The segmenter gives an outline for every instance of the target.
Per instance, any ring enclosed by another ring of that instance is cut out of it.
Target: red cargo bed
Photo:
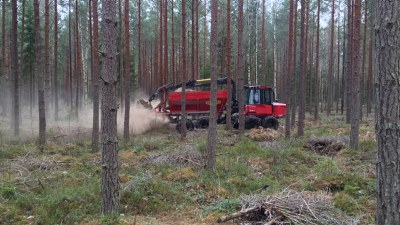
[[[202,114],[209,113],[210,109],[210,91],[186,91],[186,113],[191,114]],[[171,114],[176,115],[181,114],[181,106],[182,92],[170,92],[169,95],[169,107]],[[218,90],[217,93],[217,111],[222,112],[227,102],[228,90]]]

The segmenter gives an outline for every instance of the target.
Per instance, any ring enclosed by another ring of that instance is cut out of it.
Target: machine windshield
[[[245,104],[270,104],[272,103],[271,99],[272,99],[271,93],[272,94],[270,89],[263,89],[247,88],[246,90],[245,88],[245,93],[244,100]]]

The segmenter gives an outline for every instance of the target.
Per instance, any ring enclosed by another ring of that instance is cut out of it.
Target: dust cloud
[[[162,127],[168,124],[169,120],[167,116],[156,113],[149,109],[147,109],[139,103],[137,102],[139,99],[135,100],[137,101],[131,102],[130,117],[130,135],[135,135],[142,134],[150,130]],[[117,118],[118,124],[118,129],[121,134],[123,131],[124,113],[119,113]],[[153,107],[159,103],[154,100],[152,103]]]
[[[91,139],[92,132],[93,116],[92,101],[86,101],[80,109],[77,117],[74,109],[67,105],[61,103],[59,107],[59,120],[54,121],[54,107],[49,106],[50,110],[46,110],[46,137],[47,141],[62,144],[67,144],[78,140]],[[14,136],[13,123],[13,119],[11,115],[10,108],[5,116],[0,116],[0,145],[7,144],[19,144],[34,141],[38,138],[39,120],[37,107],[30,108],[29,104],[25,104],[20,107],[20,135],[17,137]],[[153,110],[147,109],[137,102],[139,98],[132,100],[130,107],[130,136],[142,134],[151,130],[169,125],[169,120],[167,116],[156,113]],[[124,109],[120,107],[117,113],[117,126],[119,135],[123,135],[124,113]],[[100,118],[99,122],[101,133],[101,108],[100,111]],[[153,100],[152,105],[156,106],[157,102]],[[148,97],[143,98],[147,99]]]

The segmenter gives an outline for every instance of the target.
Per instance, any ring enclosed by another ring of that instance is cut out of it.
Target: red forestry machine
[[[278,118],[286,116],[286,104],[276,102],[274,92],[271,87],[260,85],[244,85],[244,101],[245,129],[249,129],[256,128],[260,126],[267,128],[278,129],[279,125]],[[186,124],[187,130],[192,130],[195,128],[208,128],[209,123],[210,103],[210,90],[203,90],[211,85],[211,79],[202,79],[200,80],[191,80],[186,83],[186,102],[185,106],[187,115],[193,119],[187,119]],[[181,88],[183,84],[174,84],[170,83],[160,87],[146,100],[142,99],[138,101],[147,108],[152,109],[157,113],[163,114],[169,117],[171,121],[177,123],[176,129],[180,132],[180,122],[182,98],[182,93],[176,90]],[[220,78],[216,81],[220,88],[217,92],[217,123],[222,124],[226,123],[226,106],[228,99],[228,90],[225,90],[228,78]],[[238,112],[239,114],[238,102],[236,94],[236,87],[235,82],[231,79],[232,89],[232,122],[233,126],[236,130],[239,126]],[[156,107],[152,107],[151,102],[161,93],[160,102]]]

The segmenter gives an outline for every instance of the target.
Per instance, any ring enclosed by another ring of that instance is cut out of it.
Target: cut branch
[[[255,211],[261,208],[259,207],[252,207],[254,208],[249,208],[243,211],[241,211],[233,213],[223,216],[219,218],[218,218],[217,222],[220,223],[228,221],[233,219],[238,218],[242,216]]]

